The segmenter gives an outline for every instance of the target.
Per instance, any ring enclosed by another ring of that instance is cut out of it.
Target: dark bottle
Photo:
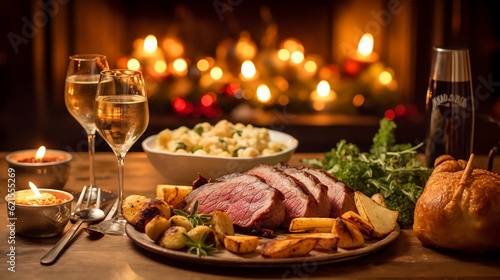
[[[471,78],[469,54],[467,48],[439,48],[435,47],[433,50],[430,78],[427,94],[426,103],[427,130],[426,149],[425,151],[427,166],[432,167],[436,158],[444,154],[448,154],[452,156],[456,159],[462,159],[467,160],[472,152],[474,135],[474,102]]]

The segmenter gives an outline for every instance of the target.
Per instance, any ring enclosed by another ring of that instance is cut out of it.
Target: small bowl
[[[37,151],[33,149],[31,150],[23,150],[10,153],[6,156],[6,161],[8,162],[9,168],[13,168],[15,170],[16,190],[29,189],[29,182],[33,182],[38,188],[55,189],[63,189],[70,175],[70,163],[74,157],[70,153],[63,151],[47,149],[44,157],[54,157],[58,159],[57,161],[47,162],[37,162],[33,163],[29,162],[19,162],[22,160],[28,158],[33,158]]]
[[[8,194],[4,197],[7,207],[7,216],[10,223],[10,231],[25,237],[38,238],[43,238],[57,236],[63,233],[65,227],[69,220],[71,212],[71,207],[74,197],[71,193],[59,190],[45,189],[38,189],[42,193],[49,193],[59,198],[67,199],[63,203],[51,205],[29,205],[14,203],[14,201],[18,200],[28,195],[34,194],[31,190],[23,190]]]
[[[158,147],[157,142],[158,135],[151,135],[142,142],[142,146],[149,160],[154,167],[165,179],[167,184],[174,184],[191,185],[198,176],[198,174],[208,178],[216,178],[231,173],[244,172],[260,164],[265,164],[274,165],[283,162],[287,162],[298,146],[298,141],[293,137],[287,134],[273,130],[269,130],[271,141],[280,141],[288,147],[284,150],[274,154],[247,158],[230,157],[206,156],[187,154],[173,153]]]

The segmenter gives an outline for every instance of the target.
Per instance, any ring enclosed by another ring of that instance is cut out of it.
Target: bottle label
[[[463,109],[466,109],[468,103],[467,98],[461,95],[455,94],[448,94],[444,93],[433,98],[432,101],[432,110],[435,110],[438,106],[449,107],[454,104],[459,106]]]

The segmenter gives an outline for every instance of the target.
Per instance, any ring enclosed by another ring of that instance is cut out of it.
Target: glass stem
[[[93,133],[89,133],[87,134],[88,142],[89,165],[89,180],[90,186],[94,187],[96,186],[96,182],[94,166],[95,143],[95,136],[96,138],[95,132]]]
[[[115,219],[121,219],[122,217],[122,203],[123,199],[124,169],[124,155],[118,154],[117,153],[118,169],[118,182],[119,186],[118,191],[118,210]]]

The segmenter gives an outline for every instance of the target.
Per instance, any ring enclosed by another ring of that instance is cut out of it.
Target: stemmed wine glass
[[[96,94],[95,105],[95,122],[98,132],[109,145],[116,155],[118,163],[118,181],[119,185],[118,194],[119,205],[117,214],[109,223],[103,225],[105,233],[113,235],[125,235],[125,226],[126,222],[122,214],[121,205],[123,198],[123,179],[124,159],[129,149],[145,131],[148,125],[149,119],[149,113],[145,83],[141,72],[132,70],[122,69],[115,69],[111,70],[106,70],[101,72]]]
[[[94,167],[95,139],[96,128],[94,120],[94,109],[97,86],[99,79],[100,71],[109,69],[108,62],[106,56],[99,54],[81,54],[79,55],[73,55],[69,57],[69,63],[67,71],[65,87],[65,103],[67,108],[70,113],[80,124],[86,131],[88,143],[89,163],[89,189],[96,186]]]

